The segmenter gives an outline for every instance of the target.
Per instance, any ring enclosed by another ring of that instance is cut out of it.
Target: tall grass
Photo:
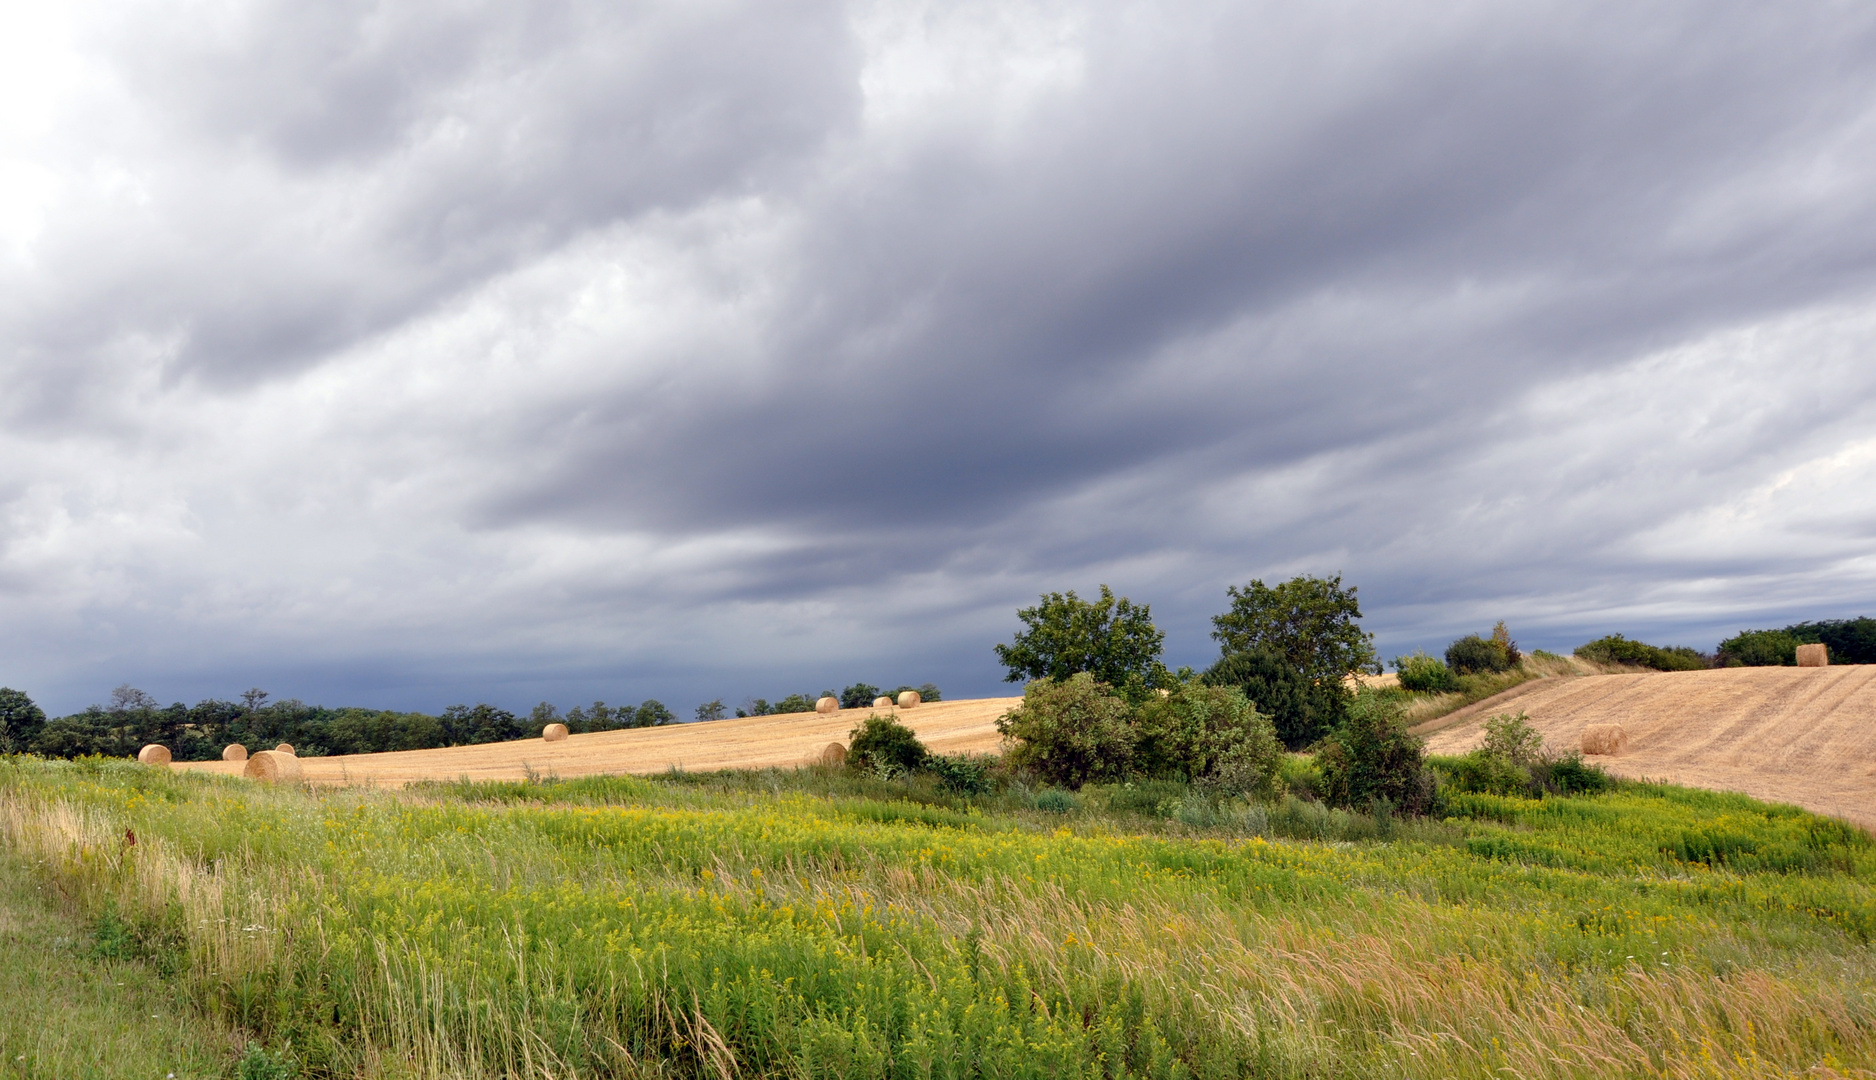
[[[178,977],[200,1007],[291,1049],[313,1074],[353,1076],[1087,1076],[1759,1076],[1876,1067],[1876,966],[1870,954],[1876,855],[1863,833],[1808,814],[1732,796],[1630,784],[1598,798],[1527,800],[1463,795],[1440,823],[1338,820],[1315,805],[1203,806],[1181,790],[1098,789],[1053,812],[1016,792],[974,801],[910,788],[851,791],[825,773],[437,786],[414,793],[280,791],[117,764],[0,763],[0,836],[89,911],[113,906],[152,947],[173,949]],[[1375,840],[1297,841],[1308,833]]]

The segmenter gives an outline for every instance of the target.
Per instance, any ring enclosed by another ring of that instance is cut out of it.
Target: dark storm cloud
[[[80,26],[59,119],[17,156],[56,180],[0,265],[1,597],[52,622],[19,653],[60,686],[119,670],[270,671],[335,687],[445,686],[455,671],[498,687],[622,680],[674,698],[709,680],[827,678],[865,663],[994,689],[987,645],[1037,591],[1111,582],[1154,604],[1180,662],[1203,662],[1225,583],[1347,570],[1389,648],[1429,645],[1504,616],[1550,645],[1605,628],[1694,634],[1874,599],[1876,379],[1864,359],[1876,342],[1876,17],[1855,8],[1730,5],[1218,5],[1147,11],[1097,5],[248,5],[188,13],[132,8]]]

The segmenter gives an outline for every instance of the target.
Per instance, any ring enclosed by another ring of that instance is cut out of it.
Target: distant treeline
[[[1704,653],[1688,647],[1657,647],[1613,634],[1576,648],[1575,655],[1592,660],[1665,670],[1692,670],[1716,667],[1796,665],[1796,648],[1802,644],[1826,644],[1831,664],[1876,664],[1876,618],[1863,617],[1854,619],[1830,620],[1797,623],[1778,630],[1747,630],[1721,642],[1714,653]]]
[[[177,703],[164,708],[143,691],[126,686],[114,690],[110,706],[95,705],[78,714],[50,719],[21,691],[0,688],[0,753],[30,752],[47,757],[70,758],[93,754],[114,757],[134,756],[140,747],[153,742],[167,746],[176,760],[216,760],[228,744],[239,743],[253,750],[288,742],[303,757],[435,748],[505,741],[540,735],[545,724],[559,720],[577,733],[674,723],[678,718],[658,701],[611,707],[602,702],[570,710],[563,719],[551,705],[539,705],[525,718],[487,704],[449,706],[440,715],[359,708],[327,708],[290,700],[268,702],[266,692],[250,691],[238,702],[207,699],[192,707]]]

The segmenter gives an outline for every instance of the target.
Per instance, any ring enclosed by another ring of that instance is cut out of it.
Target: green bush
[[[1450,644],[1445,653],[1445,664],[1454,674],[1463,675],[1485,672],[1503,672],[1510,667],[1509,658],[1503,650],[1494,646],[1493,642],[1474,633],[1456,640]]]
[[[1529,726],[1527,713],[1521,711],[1515,715],[1507,713],[1495,715],[1485,721],[1481,752],[1497,756],[1517,766],[1527,766],[1542,760],[1543,738],[1539,732]]]
[[[1035,805],[1037,809],[1054,813],[1067,813],[1080,809],[1081,801],[1069,791],[1051,787],[1036,794]]]
[[[1579,754],[1573,754],[1542,764],[1535,770],[1537,782],[1546,790],[1560,794],[1595,794],[1610,790],[1614,785],[1613,779],[1600,767],[1585,763]]]
[[[1726,666],[1795,666],[1795,655],[1799,640],[1789,632],[1781,630],[1745,631],[1721,642],[1718,647],[1720,662]]]
[[[1531,776],[1529,771],[1502,756],[1480,749],[1461,757],[1443,760],[1441,764],[1446,783],[1456,791],[1507,796],[1526,796],[1531,790]]]
[[[923,767],[936,777],[941,789],[965,796],[986,794],[994,788],[991,771],[994,759],[980,756],[927,754]]]
[[[1398,670],[1400,686],[1404,689],[1417,692],[1449,692],[1457,689],[1458,685],[1453,670],[1438,658],[1428,656],[1421,651],[1409,656],[1396,657],[1392,664]]]
[[[1258,712],[1236,686],[1214,686],[1195,681],[1183,683],[1140,707],[1134,719],[1137,741],[1134,759],[1134,770],[1147,777],[1176,777],[1206,784],[1214,793],[1235,795],[1270,794],[1284,750],[1268,717]]]
[[[1384,799],[1396,810],[1418,815],[1432,805],[1437,783],[1424,766],[1423,740],[1408,731],[1400,701],[1371,693],[1357,694],[1342,724],[1324,740],[1316,755],[1326,801],[1336,806],[1365,809]]]
[[[1592,661],[1650,668],[1663,671],[1699,670],[1710,666],[1706,658],[1690,647],[1659,647],[1627,639],[1620,634],[1613,634],[1579,646],[1575,651],[1575,656]]]
[[[1132,708],[1109,685],[1096,680],[1092,674],[1083,671],[1064,679],[1039,679],[1027,684],[1022,704],[996,721],[1009,746],[1004,759],[1013,769],[1033,774],[1046,782],[1076,788],[1088,783],[1123,779],[1131,769],[1137,736],[1130,723]]]
[[[899,775],[914,772],[926,764],[929,752],[913,731],[889,716],[872,715],[851,730],[847,762],[850,767],[883,775]]]
[[[843,689],[838,696],[841,709],[855,709],[871,707],[876,698],[881,695],[878,687],[861,682],[853,684]]]
[[[1278,737],[1293,751],[1311,745],[1330,731],[1341,719],[1349,695],[1339,680],[1314,685],[1302,671],[1277,653],[1262,648],[1224,656],[1202,675],[1202,681],[1213,686],[1236,686],[1256,709],[1270,717]]]

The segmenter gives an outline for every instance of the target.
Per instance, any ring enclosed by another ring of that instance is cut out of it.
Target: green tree
[[[929,756],[927,749],[912,730],[891,717],[874,714],[850,731],[849,751],[847,760],[850,767],[890,777],[913,772],[924,766]]]
[[[1210,787],[1229,789],[1230,794],[1268,793],[1272,789],[1284,750],[1270,719],[1257,710],[1237,686],[1213,686],[1194,680],[1175,687],[1165,696],[1152,698],[1139,708],[1133,722],[1137,737],[1133,766],[1141,775],[1183,778]]]
[[[1357,695],[1341,725],[1325,739],[1315,758],[1323,778],[1324,796],[1333,805],[1362,809],[1374,807],[1383,800],[1394,809],[1417,814],[1429,808],[1437,784],[1424,766],[1424,741],[1409,731],[1399,702],[1370,692]]]
[[[711,701],[697,706],[695,712],[696,721],[703,722],[714,721],[724,719],[727,714],[726,707],[721,699],[715,699]]]
[[[1130,723],[1132,708],[1112,687],[1097,680],[1091,672],[1079,672],[1061,680],[1042,678],[1027,684],[1022,704],[996,721],[1008,747],[1003,760],[1012,767],[1032,774],[1047,782],[1076,788],[1089,781],[1121,780],[1131,768],[1137,735]]]
[[[25,692],[0,686],[0,753],[24,753],[47,722],[45,714]]]
[[[838,696],[841,709],[855,709],[871,707],[875,699],[881,695],[878,687],[860,681],[843,689]]]
[[[1340,721],[1347,692],[1338,682],[1316,687],[1284,658],[1272,652],[1261,649],[1226,655],[1203,674],[1203,681],[1214,686],[1236,686],[1259,711],[1270,717],[1279,738],[1291,749],[1301,749],[1317,741]]]
[[[1011,643],[994,646],[998,660],[1007,668],[1006,682],[1045,679],[1060,681],[1085,672],[1131,699],[1142,700],[1151,689],[1172,685],[1174,679],[1161,661],[1164,634],[1153,625],[1148,605],[1133,605],[1126,597],[1118,597],[1103,583],[1098,601],[1083,601],[1075,592],[1043,594],[1035,607],[1019,609],[1017,616],[1028,628],[1017,633]]]
[[[1314,684],[1340,684],[1348,675],[1363,671],[1379,674],[1382,669],[1372,646],[1372,635],[1359,629],[1361,614],[1355,585],[1344,588],[1340,575],[1330,578],[1298,576],[1273,588],[1254,578],[1245,588],[1229,587],[1230,609],[1214,618],[1214,636],[1226,655],[1262,649],[1277,654]]]

